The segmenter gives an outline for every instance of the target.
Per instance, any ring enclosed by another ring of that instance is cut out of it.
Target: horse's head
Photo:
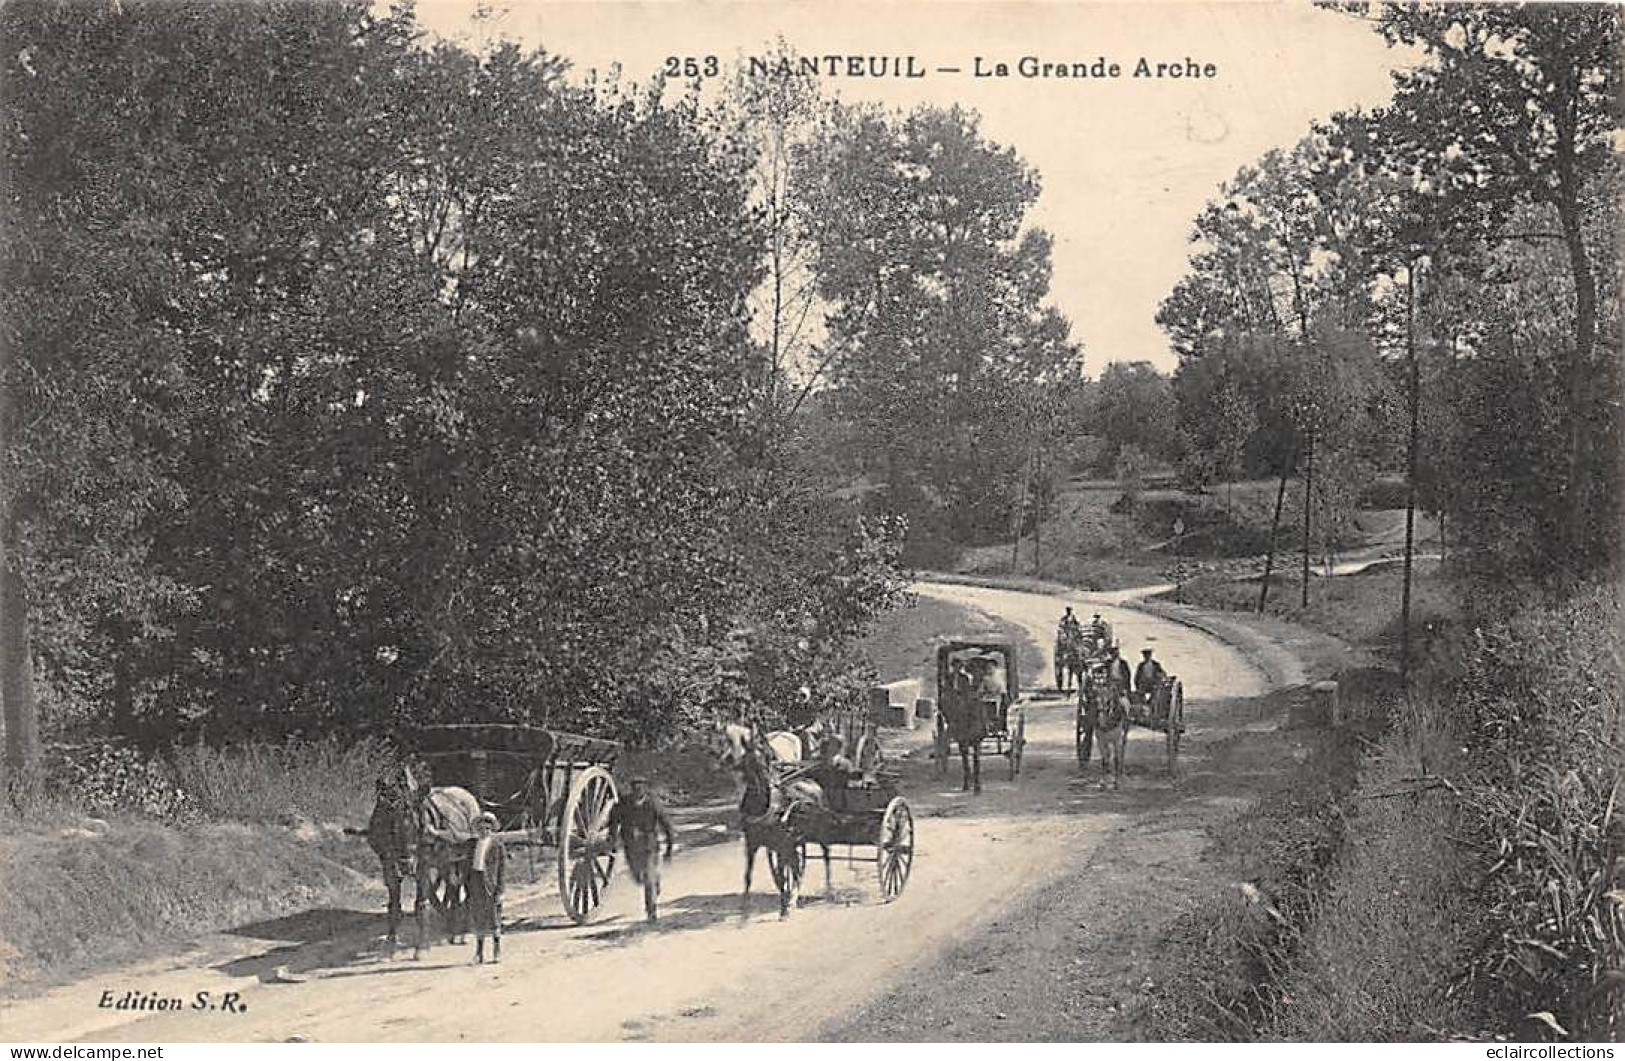
[[[713,733],[713,745],[718,765],[723,768],[737,771],[743,769],[753,731],[749,726],[736,722],[718,722]]]

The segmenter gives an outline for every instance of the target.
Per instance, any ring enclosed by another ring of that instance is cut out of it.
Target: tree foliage
[[[850,686],[852,637],[898,596],[895,525],[864,520],[782,459],[763,427],[775,380],[751,332],[749,296],[762,278],[769,237],[751,188],[752,146],[682,93],[668,103],[662,85],[570,87],[560,57],[502,42],[481,51],[421,42],[410,12],[355,3],[83,5],[40,1],[5,5],[4,249],[5,433],[7,556],[27,589],[31,638],[52,703],[135,733],[350,730],[424,718],[527,720],[646,740],[721,710],[782,710],[786,688]]]

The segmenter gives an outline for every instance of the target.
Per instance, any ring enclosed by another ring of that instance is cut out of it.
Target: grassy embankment
[[[1227,869],[1234,885],[1205,898],[1164,941],[1162,988],[1146,999],[1141,1021],[1146,1036],[1162,1039],[1406,1040],[1448,1038],[1604,1039],[1619,1036],[1625,1004],[1625,916],[1620,909],[1625,831],[1616,808],[1621,781],[1620,605],[1610,589],[1595,588],[1564,601],[1538,603],[1463,637],[1448,587],[1437,573],[1420,577],[1413,605],[1425,641],[1414,694],[1406,698],[1391,670],[1345,675],[1341,692],[1353,722],[1326,735],[1290,785],[1237,818],[1215,836],[1211,856]],[[1393,656],[1397,631],[1398,571],[1315,581],[1310,608],[1301,609],[1296,586],[1281,586],[1271,611]],[[1215,607],[1235,606],[1238,589],[1255,594],[1258,586],[1215,583],[1186,588],[1185,599]]]
[[[1112,481],[1076,478],[1064,482],[1036,541],[1031,534],[1023,538],[1014,564],[1009,541],[964,551],[954,569],[958,573],[980,575],[1020,575],[1058,582],[1088,590],[1111,590],[1184,579],[1201,570],[1233,575],[1258,571],[1258,558],[1268,547],[1277,483],[1263,480],[1218,484],[1201,493],[1190,493],[1163,481],[1153,481],[1140,494],[1132,513],[1122,509],[1120,485]],[[1397,551],[1402,534],[1402,513],[1393,509],[1394,492],[1387,480],[1377,480],[1367,494],[1368,508],[1356,512],[1336,548],[1383,554]],[[1300,497],[1289,487],[1282,510],[1278,568],[1296,567],[1290,550],[1294,529],[1301,525]],[[1417,527],[1418,543],[1429,543],[1437,528],[1425,517]],[[1311,557],[1318,568],[1327,557]],[[1176,521],[1184,533],[1174,536]]]
[[[356,891],[375,873],[376,861],[362,839],[342,836],[342,825],[363,826],[371,804],[373,780],[384,766],[388,750],[370,743],[344,748],[330,741],[276,748],[254,747],[230,752],[186,747],[163,769],[130,755],[79,752],[78,767],[62,780],[73,787],[19,807],[0,799],[0,984],[8,994],[51,983],[77,972],[167,951],[207,931],[308,908]]]

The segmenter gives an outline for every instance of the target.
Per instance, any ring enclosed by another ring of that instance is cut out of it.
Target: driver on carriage
[[[1091,621],[1090,630],[1091,636],[1098,645],[1105,647],[1111,643],[1111,625],[1105,621],[1099,613],[1094,613]]]
[[[1142,660],[1135,669],[1133,677],[1133,686],[1136,697],[1143,702],[1149,702],[1166,677],[1166,672],[1159,661],[1153,660],[1153,650],[1148,647],[1142,650]]]
[[[1121,657],[1118,647],[1114,644],[1107,647],[1106,676],[1114,691],[1120,697],[1126,697],[1132,688],[1131,675],[1128,662]]]

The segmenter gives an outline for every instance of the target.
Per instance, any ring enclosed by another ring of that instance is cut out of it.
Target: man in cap
[[[1132,687],[1130,670],[1128,662],[1120,657],[1118,646],[1114,644],[1108,646],[1106,664],[1107,678],[1116,695],[1126,697]]]
[[[1112,631],[1109,623],[1105,621],[1099,613],[1095,613],[1092,618],[1090,633],[1099,648],[1104,649],[1112,643]]]
[[[1160,662],[1153,659],[1153,650],[1148,647],[1142,649],[1142,660],[1137,666],[1134,672],[1134,691],[1139,700],[1150,703],[1156,692],[1166,677],[1166,673]]]
[[[657,904],[660,891],[661,861],[658,852],[660,835],[664,837],[664,859],[669,860],[672,854],[674,830],[668,814],[657,798],[649,791],[647,777],[638,776],[631,779],[629,796],[616,803],[611,812],[608,824],[610,841],[621,845],[632,877],[643,887],[646,918],[651,924],[658,920]]]

